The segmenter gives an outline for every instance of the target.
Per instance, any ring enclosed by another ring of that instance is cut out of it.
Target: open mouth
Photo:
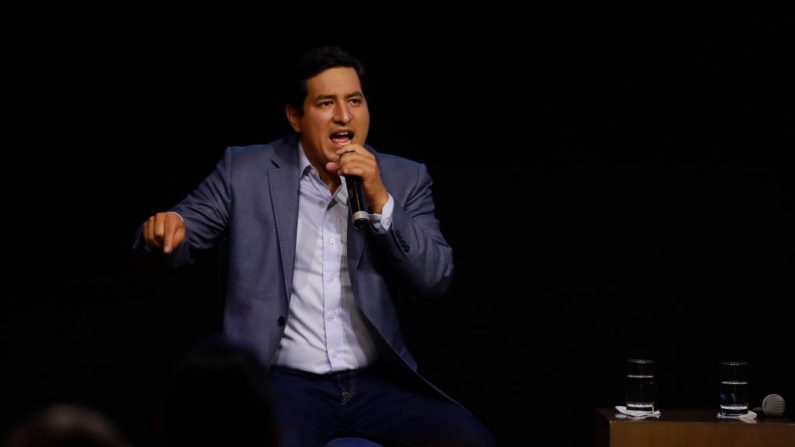
[[[354,136],[353,131],[349,130],[343,130],[341,131],[333,132],[330,136],[331,140],[336,147],[341,147],[348,144],[352,143]]]

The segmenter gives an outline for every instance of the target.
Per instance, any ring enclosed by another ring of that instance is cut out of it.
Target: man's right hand
[[[186,233],[184,222],[182,218],[177,213],[169,211],[170,212],[160,212],[149,218],[144,224],[143,235],[145,243],[151,247],[163,250],[163,253],[169,254],[184,241]]]

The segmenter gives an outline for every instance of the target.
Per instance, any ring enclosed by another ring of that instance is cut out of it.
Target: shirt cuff
[[[168,213],[170,213],[174,214],[178,217],[179,217],[183,224],[183,226],[185,222],[183,217],[178,213],[175,211],[168,211]]]
[[[383,234],[389,231],[391,225],[394,206],[394,200],[390,193],[388,199],[382,210],[381,214],[370,213],[369,216],[373,230],[378,234]]]

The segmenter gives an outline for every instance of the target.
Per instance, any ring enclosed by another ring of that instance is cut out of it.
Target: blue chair
[[[326,443],[324,447],[382,447],[381,445],[369,440],[358,438],[344,437],[346,438],[339,438],[333,439]]]

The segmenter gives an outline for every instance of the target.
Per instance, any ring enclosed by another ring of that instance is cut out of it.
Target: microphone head
[[[781,395],[775,394],[769,394],[763,399],[762,404],[762,410],[766,416],[782,416],[785,411],[785,402]]]

